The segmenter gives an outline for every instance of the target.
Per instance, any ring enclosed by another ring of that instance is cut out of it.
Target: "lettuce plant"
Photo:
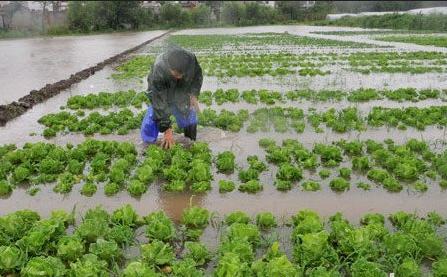
[[[276,219],[272,213],[268,212],[263,212],[265,213],[258,213],[256,217],[256,224],[261,228],[267,229],[270,228],[275,227],[277,226]]]
[[[209,181],[198,181],[200,182],[196,182],[191,185],[191,191],[197,193],[202,193],[211,190],[211,182]]]
[[[261,191],[263,188],[263,186],[259,181],[255,180],[250,180],[245,183],[240,184],[238,189],[242,192],[253,193],[255,193]]]
[[[281,164],[276,175],[276,178],[282,180],[294,182],[294,181],[298,181],[302,179],[302,174],[303,174],[301,169],[290,164],[289,164],[283,163],[285,164]]]
[[[131,196],[135,197],[139,197],[144,194],[147,190],[147,185],[139,180],[135,179],[136,180],[131,180],[127,186],[127,190],[130,194]]]
[[[154,212],[145,217],[145,222],[146,220],[147,225],[145,233],[149,240],[158,240],[167,242],[173,239],[175,235],[175,228],[173,223],[171,219],[162,211],[157,211],[159,212]]]
[[[182,216],[182,223],[186,225],[187,227],[192,228],[197,228],[201,229],[205,228],[208,224],[210,215],[209,211],[207,209],[195,206],[194,206],[184,210]]]
[[[83,186],[81,190],[81,194],[88,197],[92,196],[96,193],[97,189],[97,185],[92,182],[88,181],[83,185]]]
[[[219,192],[222,193],[230,192],[234,190],[235,189],[235,185],[233,181],[227,180],[219,180],[218,184],[219,186]]]
[[[107,262],[98,258],[95,254],[86,254],[79,259],[75,262],[70,264],[70,275],[75,276],[108,276],[109,272],[107,266]]]
[[[302,187],[304,191],[317,191],[321,189],[320,183],[310,180],[302,183]]]
[[[243,170],[241,169],[238,174],[239,179],[243,182],[247,182],[251,180],[258,180],[260,172],[257,170],[253,168],[249,167],[248,169]]]
[[[57,256],[61,258],[62,260],[67,261],[75,261],[83,255],[85,250],[83,241],[78,237],[76,236],[65,236],[60,239],[57,244]]]
[[[333,179],[330,182],[330,188],[335,191],[338,192],[342,192],[346,191],[350,189],[350,183],[343,178],[338,177]]]
[[[23,266],[26,261],[25,253],[24,253],[18,248],[14,246],[0,246],[0,270],[1,274],[7,274],[19,269]]]
[[[49,276],[60,277],[65,276],[67,270],[66,270],[65,266],[61,260],[55,257],[44,257],[40,256],[38,257],[34,257],[29,260],[25,267],[22,268],[21,273],[20,271],[21,276],[30,277],[45,276]]]
[[[253,245],[257,245],[260,241],[260,233],[256,225],[250,224],[238,223],[234,223],[227,227],[227,236],[229,240],[245,240],[249,242]]]
[[[89,252],[96,255],[97,256],[101,259],[107,261],[117,261],[122,255],[121,249],[119,248],[118,244],[114,241],[110,241],[103,239],[98,238],[96,242],[92,243],[89,248]]]
[[[120,208],[115,210],[112,215],[111,217],[111,221],[116,224],[125,225],[132,227],[140,225],[139,224],[139,217],[138,215],[132,206],[128,204],[126,204]]]
[[[274,186],[280,191],[287,191],[291,189],[293,184],[291,181],[285,180],[276,179],[274,182]]]
[[[13,188],[12,186],[8,181],[4,180],[0,180],[0,196],[6,196],[10,194],[12,192]]]
[[[186,254],[185,252],[184,258],[188,258],[192,259],[195,263],[196,265],[201,266],[207,263],[211,258],[211,256],[208,250],[205,245],[199,242],[191,242],[189,241],[185,243]]]
[[[227,214],[225,218],[225,222],[227,225],[231,225],[235,223],[239,223],[248,224],[251,220],[249,216],[245,213],[241,211],[234,211],[234,212]]]
[[[164,185],[164,190],[172,192],[181,192],[185,190],[186,185],[184,180],[173,180]]]
[[[147,264],[152,267],[159,267],[171,264],[175,258],[173,250],[170,245],[154,239],[151,243],[142,245],[141,248],[142,256],[142,260]]]
[[[123,277],[129,277],[148,276],[157,276],[157,273],[150,267],[142,262],[138,261],[134,261],[134,262],[129,263],[122,273]]]
[[[219,172],[226,173],[230,173],[234,171],[235,165],[235,155],[230,151],[225,151],[218,154],[216,160],[216,166]]]

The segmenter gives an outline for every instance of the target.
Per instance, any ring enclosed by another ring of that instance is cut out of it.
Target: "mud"
[[[47,84],[42,88],[38,90],[33,90],[27,95],[9,104],[4,105],[0,105],[0,126],[4,126],[8,121],[17,117],[23,114],[35,105],[41,103],[50,98],[71,87],[73,84],[78,83],[82,80],[86,79],[98,71],[103,69],[105,66],[122,60],[131,53],[138,50],[144,46],[170,33],[172,31],[169,31],[162,34],[133,47],[92,66],[75,73],[68,78],[51,84]]]

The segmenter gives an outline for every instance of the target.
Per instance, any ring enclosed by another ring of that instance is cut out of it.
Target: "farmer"
[[[196,114],[199,110],[197,97],[199,96],[203,79],[202,70],[194,54],[179,47],[170,47],[168,50],[158,56],[155,61],[148,78],[148,86],[147,95],[153,105],[149,106],[141,127],[141,137],[145,143],[155,143],[160,132],[165,133],[161,142],[162,147],[168,149],[174,145],[173,131],[170,118],[171,115],[175,116],[178,127],[183,129],[184,135],[192,140],[196,140],[197,124],[197,116]]]

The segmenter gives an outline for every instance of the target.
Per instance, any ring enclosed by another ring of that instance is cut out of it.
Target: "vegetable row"
[[[203,193],[211,190],[216,176],[215,172],[225,175],[225,178],[218,178],[217,185],[220,193],[227,193],[237,189],[242,192],[256,193],[264,189],[260,176],[267,171],[273,172],[275,177],[272,183],[279,191],[287,191],[298,186],[305,191],[319,191],[326,182],[333,191],[342,192],[351,189],[351,179],[360,180],[355,186],[365,190],[370,190],[373,184],[392,192],[400,192],[405,186],[420,192],[426,191],[436,182],[443,189],[447,188],[447,151],[435,154],[426,142],[413,139],[404,144],[400,145],[391,140],[381,142],[370,140],[363,141],[355,140],[349,141],[343,140],[328,144],[316,143],[311,150],[303,146],[299,141],[291,139],[284,140],[280,147],[273,139],[260,139],[259,144],[265,151],[268,165],[256,155],[247,156],[247,166],[237,166],[235,154],[230,151],[221,151],[214,156],[206,143],[195,142],[189,149],[178,144],[167,152],[155,145],[151,145],[140,155],[133,144],[124,142],[88,140],[76,146],[68,144],[64,147],[47,143],[26,143],[22,149],[18,149],[13,145],[0,146],[0,195],[5,196],[9,195],[15,187],[25,187],[32,196],[40,190],[40,184],[54,184],[53,191],[64,194],[71,192],[75,185],[79,183],[81,195],[93,196],[101,186],[107,196],[112,196],[123,190],[127,190],[133,197],[139,197],[145,193],[152,184],[160,185],[163,190],[171,192],[184,192]],[[233,173],[237,173],[239,184],[231,177]],[[369,182],[361,181],[360,176],[364,176]]]
[[[125,205],[110,213],[99,207],[86,211],[80,223],[75,223],[74,215],[61,210],[53,211],[48,218],[41,218],[39,214],[30,210],[22,210],[0,217],[0,273],[5,276],[22,276],[26,277],[45,276],[121,276],[126,277],[149,276],[211,276],[222,277],[245,276],[327,276],[331,277],[346,276],[373,276],[384,277],[391,273],[398,277],[418,277],[428,270],[436,277],[446,276],[447,270],[445,239],[439,233],[446,221],[437,213],[431,212],[424,218],[404,212],[396,212],[388,217],[392,227],[386,227],[384,215],[374,213],[363,215],[359,225],[353,225],[338,212],[325,221],[315,211],[301,210],[285,222],[279,222],[271,212],[259,212],[254,219],[241,211],[234,211],[221,219],[204,208],[194,206],[184,209],[178,225],[162,211],[154,211],[141,218],[130,205]],[[200,241],[205,227],[219,234],[217,245],[212,247]],[[278,241],[278,233],[285,229],[291,239]],[[137,249],[131,257],[127,253],[130,248]]]
[[[259,54],[255,52],[243,54],[226,53],[201,55],[197,57],[205,75],[219,78],[236,77],[284,76],[294,74],[306,76],[326,75],[332,73],[331,67],[342,68],[363,74],[376,73],[407,73],[411,74],[438,73],[446,71],[447,57],[446,53],[419,51],[413,52],[356,52],[347,54],[341,53],[326,53],[296,54],[285,52]],[[154,56],[150,55],[135,56],[123,65],[116,67],[117,73],[111,74],[114,79],[121,79],[142,78],[147,76],[150,67],[154,61]]]
[[[301,108],[276,106],[259,108],[250,113],[245,109],[234,111],[223,109],[219,112],[210,108],[203,109],[198,115],[198,121],[201,126],[215,127],[234,132],[238,132],[245,126],[248,133],[273,131],[283,133],[293,130],[298,133],[303,133],[308,123],[316,133],[324,132],[324,127],[338,133],[343,133],[351,131],[365,131],[369,127],[382,127],[397,128],[404,131],[409,127],[424,131],[426,127],[433,127],[444,128],[447,123],[447,106],[410,107],[394,108],[389,108],[378,106],[374,107],[365,115],[355,106],[339,109],[331,108],[323,112],[310,107],[306,115]],[[38,122],[46,127],[43,132],[44,137],[49,138],[53,137],[60,133],[68,133],[73,132],[82,133],[87,136],[99,133],[103,135],[111,134],[126,135],[131,130],[140,128],[145,111],[135,112],[127,108],[116,111],[104,113],[96,111],[86,114],[82,109],[75,112],[64,111],[48,114],[40,118]],[[275,101],[276,94],[271,94],[268,99],[262,101]]]

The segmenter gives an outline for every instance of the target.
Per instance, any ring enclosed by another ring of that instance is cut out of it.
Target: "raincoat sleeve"
[[[160,132],[164,132],[171,127],[171,122],[170,117],[171,113],[167,101],[167,82],[162,73],[155,65],[152,69],[151,73],[148,77],[148,88],[147,95],[149,98],[153,108],[154,113],[153,118],[157,125]]]
[[[203,81],[202,69],[198,62],[194,54],[194,64],[195,72],[192,80],[191,89],[191,94],[197,97],[199,96]]]

